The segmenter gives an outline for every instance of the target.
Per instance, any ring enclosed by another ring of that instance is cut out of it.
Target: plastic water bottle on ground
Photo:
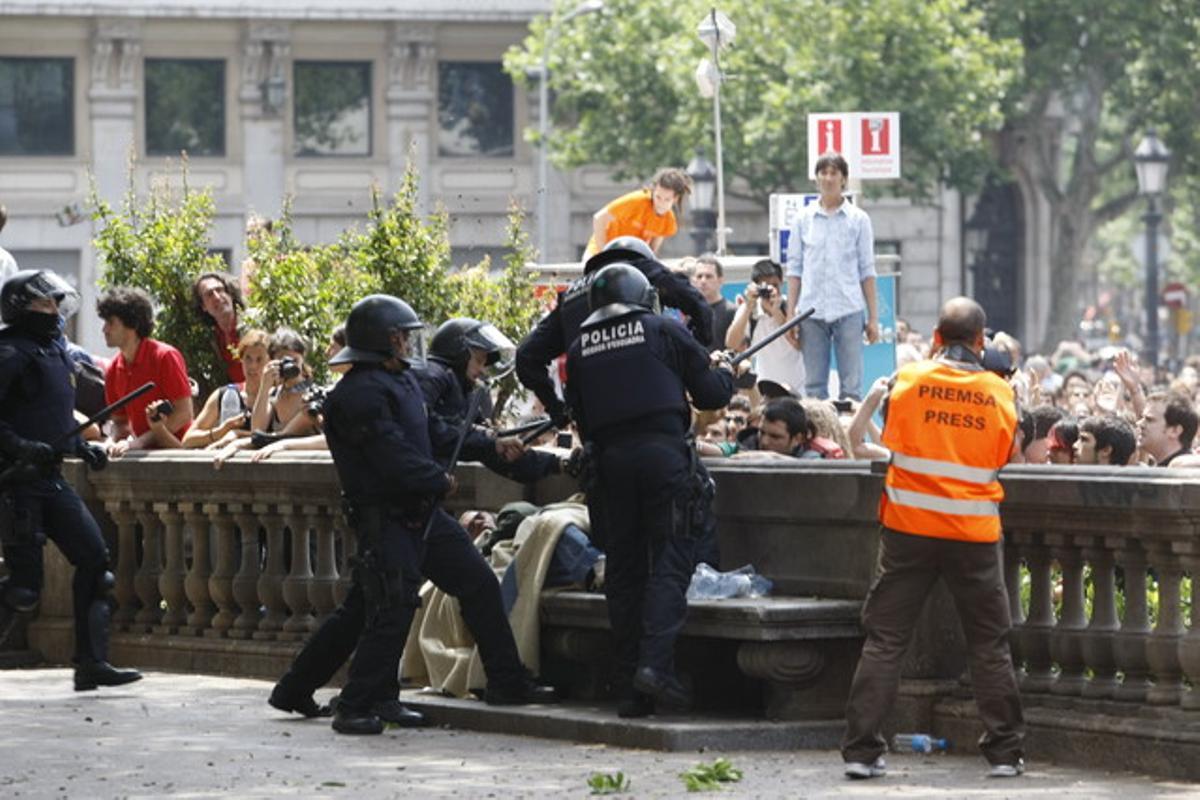
[[[892,738],[892,750],[896,752],[911,752],[928,754],[937,751],[947,751],[950,743],[944,738],[935,738],[927,734],[913,733],[898,733]]]

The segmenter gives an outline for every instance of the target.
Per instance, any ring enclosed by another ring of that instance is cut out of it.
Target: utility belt
[[[382,549],[385,519],[396,514],[396,508],[404,508],[405,519],[417,510],[407,506],[355,502],[343,496],[343,512],[349,525],[356,531],[357,551],[348,561],[354,582],[362,588],[368,625],[373,625],[396,605],[420,606],[420,601],[416,586],[406,586],[399,567],[387,565]],[[422,520],[413,525],[405,525],[419,530]]]

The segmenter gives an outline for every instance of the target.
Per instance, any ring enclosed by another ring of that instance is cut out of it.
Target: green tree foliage
[[[898,0],[886,3],[858,0],[830,3],[819,0],[761,0],[724,9],[738,26],[736,42],[720,58],[728,79],[722,89],[723,147],[730,192],[765,204],[770,193],[808,189],[806,113],[820,111],[901,110],[905,177],[895,189],[910,196],[928,195],[939,178],[962,189],[976,186],[990,165],[990,149],[985,134],[1003,125],[1003,101],[1016,78],[1021,50],[1013,37],[988,36],[975,3],[964,0]],[[565,168],[596,162],[611,166],[618,178],[647,177],[658,165],[686,163],[695,149],[712,143],[712,102],[699,96],[693,77],[697,62],[708,53],[694,31],[711,6],[710,0],[610,0],[601,16],[580,19],[561,27],[549,58],[550,85],[555,93],[555,132],[549,144],[554,161]],[[549,22],[535,19],[525,44],[508,52],[505,64],[516,81],[530,84],[526,71],[539,65]]]
[[[190,375],[200,386],[202,397],[224,379],[224,367],[212,345],[212,331],[194,311],[191,287],[194,277],[204,271],[226,269],[223,259],[209,252],[214,203],[209,190],[196,191],[189,188],[186,159],[180,167],[181,188],[176,192],[166,181],[156,183],[147,198],[138,199],[131,184],[119,212],[99,196],[93,184],[90,201],[99,230],[93,241],[102,264],[99,280],[102,289],[128,285],[146,290],[155,302],[156,316],[153,337],[177,347],[183,355]]]

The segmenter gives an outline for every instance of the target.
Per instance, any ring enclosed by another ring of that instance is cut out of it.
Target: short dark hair
[[[1077,420],[1073,417],[1065,416],[1052,425],[1049,433],[1052,449],[1071,450],[1078,438],[1079,428]]]
[[[270,337],[268,348],[270,357],[275,358],[278,353],[285,350],[299,353],[303,355],[307,354],[309,348],[301,335],[293,329],[285,327],[279,327]]]
[[[1018,419],[1018,429],[1022,435],[1022,454],[1034,440],[1035,423],[1031,414],[1027,411],[1022,411]]]
[[[1080,432],[1088,432],[1094,436],[1096,443],[1096,450],[1111,448],[1110,465],[1127,465],[1137,446],[1136,434],[1132,426],[1122,418],[1110,415],[1100,415],[1085,418],[1079,425]]]
[[[807,441],[816,435],[815,425],[809,420],[804,408],[798,400],[792,397],[780,397],[768,401],[763,408],[763,420],[768,421],[785,423],[790,438],[802,433]]]
[[[818,158],[814,170],[814,174],[818,174],[824,170],[831,167],[836,169],[841,173],[843,177],[848,179],[849,175],[848,161],[839,153],[834,151],[827,151]]]
[[[133,287],[119,286],[106,291],[97,301],[97,312],[101,319],[106,320],[115,317],[125,326],[135,331],[140,338],[144,339],[149,337],[153,331],[154,315],[153,305],[150,297],[145,291]]]
[[[723,266],[717,256],[711,253],[705,253],[695,258],[694,268],[702,264],[712,266],[719,278],[724,278]]]
[[[1162,402],[1164,406],[1164,421],[1167,426],[1181,426],[1180,443],[1182,448],[1190,449],[1200,423],[1200,418],[1189,398],[1179,392],[1170,392],[1162,391],[1153,393],[1147,398],[1147,402]]]
[[[759,282],[770,277],[774,277],[782,279],[783,275],[782,268],[780,264],[768,258],[766,259],[761,259],[753,264],[751,271],[751,278],[752,282]]]
[[[750,413],[752,410],[750,399],[746,396],[741,394],[735,394],[730,400],[727,406],[727,410],[738,410]]]
[[[202,297],[199,285],[206,279],[215,279],[221,281],[237,309],[244,309],[245,307],[238,279],[230,273],[222,271],[208,271],[197,276],[192,285],[192,293],[194,308],[198,315],[211,325],[215,325],[216,321],[204,310]]]
[[[1065,417],[1065,412],[1058,407],[1048,404],[1042,404],[1032,408],[1029,413],[1034,423],[1033,439],[1041,439],[1047,437],[1054,425]]]

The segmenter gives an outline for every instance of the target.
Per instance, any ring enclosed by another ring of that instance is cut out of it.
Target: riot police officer
[[[347,346],[329,362],[354,365],[329,393],[324,406],[325,432],[359,547],[351,590],[343,603],[306,644],[268,700],[273,707],[319,717],[330,712],[313,701],[312,691],[329,681],[340,666],[354,653],[333,721],[334,731],[355,734],[379,734],[387,721],[409,726],[423,724],[423,716],[395,700],[399,660],[419,599],[418,590],[425,577],[460,601],[464,619],[477,641],[489,682],[487,700],[493,703],[547,702],[554,699],[553,689],[536,685],[520,662],[512,632],[503,611],[498,582],[461,527],[440,506],[439,499],[452,490],[455,482],[433,455],[452,448],[457,432],[427,414],[424,399],[411,369],[423,361],[420,319],[406,303],[388,295],[371,295],[354,305],[346,325]],[[427,540],[421,535],[433,515]],[[469,435],[489,441],[478,429]]]
[[[699,409],[716,409],[726,405],[734,392],[732,369],[711,369],[709,352],[673,320],[654,314],[657,296],[648,279],[633,266],[617,263],[599,270],[589,288],[590,313],[568,355],[567,402],[586,442],[593,450],[598,492],[590,508],[602,515],[607,557],[605,590],[616,649],[614,686],[623,697],[618,712],[623,716],[639,716],[652,712],[655,701],[678,708],[690,705],[690,694],[674,675],[673,647],[686,615],[686,591],[695,561],[696,501],[700,483],[694,447],[686,439],[691,420],[687,394]]]
[[[430,412],[442,418],[449,425],[459,427],[464,423],[468,410],[468,397],[482,379],[495,380],[511,371],[515,346],[503,333],[492,324],[466,317],[450,319],[441,325],[430,340],[429,353],[424,366],[414,371]],[[502,458],[490,444],[481,449],[464,446],[462,460],[478,461],[499,474],[512,480],[529,483],[560,471],[562,466],[558,458],[543,451],[529,450],[512,462]],[[474,422],[483,422],[486,414],[481,407]]]
[[[52,539],[75,569],[72,584],[74,620],[74,689],[80,691],[126,684],[142,678],[138,671],[116,669],[107,662],[113,577],[109,569],[109,554],[99,527],[72,487],[63,480],[59,467],[63,454],[75,454],[97,471],[108,463],[103,448],[74,437],[74,368],[60,337],[63,322],[79,308],[79,295],[57,275],[48,271],[24,270],[13,275],[0,289],[0,317],[6,326],[0,333],[0,456],[4,461],[0,480],[0,538],[10,575],[0,581],[0,644],[11,629],[15,614],[32,610],[38,602],[43,580],[42,548],[46,538]]]

